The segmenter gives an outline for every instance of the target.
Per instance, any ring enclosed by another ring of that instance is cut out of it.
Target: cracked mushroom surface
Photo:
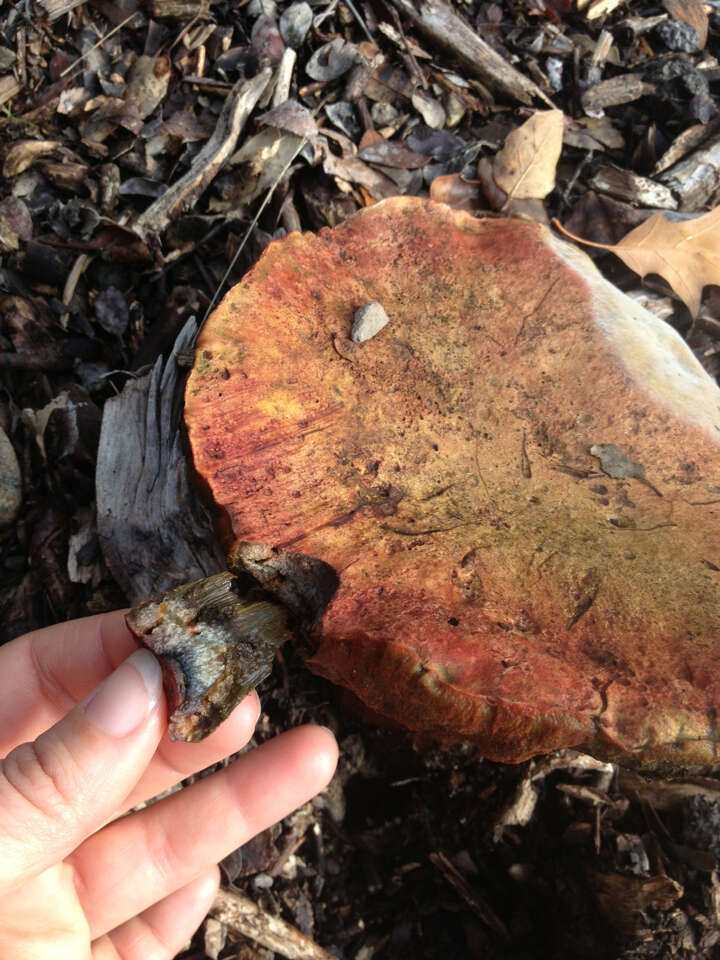
[[[348,689],[377,714],[443,740],[472,739],[489,759],[513,762],[560,747],[579,746],[599,756],[664,770],[716,764],[720,699],[720,392],[676,332],[604,281],[587,256],[535,222],[481,219],[417,198],[391,198],[318,235],[295,233],[272,244],[242,282],[231,290],[202,331],[186,395],[186,420],[195,468],[215,505],[230,565],[262,573],[298,555],[322,561],[334,571],[337,586],[316,623],[311,669]],[[371,301],[381,304],[390,322],[366,343],[349,339],[355,312]]]

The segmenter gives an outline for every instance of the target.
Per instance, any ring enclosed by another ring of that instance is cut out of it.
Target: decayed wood
[[[578,0],[577,7],[581,10],[586,10],[585,14],[588,20],[596,19],[601,16],[609,14],[621,4],[624,0],[594,0],[594,3],[589,0]]]
[[[329,953],[296,928],[280,918],[267,913],[243,893],[222,887],[218,892],[209,913],[235,931],[274,951],[289,960],[335,960],[334,955]]]
[[[689,212],[702,210],[709,204],[717,202],[715,198],[720,188],[720,135],[715,138],[664,173],[660,178],[673,192],[679,200],[680,209]]]
[[[208,186],[232,154],[244,125],[267,87],[272,75],[271,68],[265,68],[249,81],[239,81],[231,90],[220,114],[213,134],[193,162],[190,170],[157,199],[137,220],[136,229],[144,236],[150,233],[160,234],[176,216],[192,205]]]
[[[583,94],[581,98],[582,106],[586,113],[594,113],[607,107],[632,102],[647,94],[653,93],[655,89],[654,85],[644,81],[640,75],[630,73],[617,76],[589,87]]]
[[[603,193],[608,193],[628,202],[638,204],[643,207],[658,208],[668,210],[676,210],[678,204],[669,188],[664,185],[630,171],[610,165],[604,165],[599,168],[594,176],[590,181],[590,185],[596,190]]]
[[[160,18],[176,18],[182,20],[189,20],[197,18],[206,19],[209,15],[210,0],[151,0],[150,7],[153,17]]]
[[[552,106],[551,102],[539,87],[509,64],[474,32],[469,25],[441,0],[421,0],[417,6],[410,0],[390,0],[399,12],[410,19],[418,29],[436,44],[450,51],[466,69],[480,78],[490,88],[526,104],[531,104],[534,99],[539,99]]]
[[[184,379],[177,362],[178,356],[192,346],[197,327],[195,320],[190,320],[181,331],[165,367],[160,357],[149,375],[127,383],[121,394],[107,401],[104,408],[97,463],[96,484],[99,540],[109,569],[131,602],[135,603],[159,592],[224,569],[223,558],[215,544],[209,516],[192,490],[181,439],[182,408]]]
[[[85,3],[85,0],[39,0],[40,4],[46,11],[51,21],[58,19],[73,9]]]

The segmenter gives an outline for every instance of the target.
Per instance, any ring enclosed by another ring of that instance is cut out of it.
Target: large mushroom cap
[[[514,762],[557,747],[580,745],[599,755],[664,768],[715,764],[720,702],[720,455],[720,392],[676,333],[603,280],[587,257],[535,223],[479,219],[419,199],[393,198],[368,209],[336,229],[276,241],[211,317],[202,334],[186,397],[186,419],[195,465],[221,514],[221,532],[232,561],[255,542],[320,559],[334,568],[340,584],[324,612],[313,669],[349,689],[377,713],[441,738],[474,740],[488,758]],[[376,336],[358,345],[349,339],[355,311],[372,300],[380,303],[391,320]]]

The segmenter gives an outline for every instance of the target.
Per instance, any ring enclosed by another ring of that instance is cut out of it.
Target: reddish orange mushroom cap
[[[232,563],[239,544],[260,543],[321,559],[335,569],[340,582],[324,616],[311,668],[349,689],[379,714],[442,739],[474,739],[488,758],[512,762],[562,746],[582,745],[599,755],[657,767],[715,764],[718,707],[720,519],[720,392],[676,333],[603,280],[587,257],[537,224],[511,220],[480,220],[421,199],[392,197],[333,229],[276,241],[209,319],[201,336],[186,395],[186,420],[194,464],[220,514],[219,528]],[[349,340],[355,310],[370,301],[380,302],[391,320],[374,338],[358,345]]]

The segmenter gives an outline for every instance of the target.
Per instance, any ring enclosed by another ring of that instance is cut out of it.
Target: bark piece
[[[393,198],[363,211],[333,231],[291,236],[270,245],[244,281],[233,289],[205,325],[186,393],[186,422],[196,468],[221,515],[219,529],[231,563],[247,570],[250,552],[258,550],[252,571],[272,587],[272,568],[291,550],[335,570],[337,589],[321,605],[310,665],[387,718],[446,740],[472,739],[492,759],[513,762],[556,748],[581,745],[590,753],[632,764],[671,768],[716,764],[720,683],[714,663],[720,649],[720,391],[676,332],[604,281],[586,255],[532,222],[478,219],[419,198]],[[356,305],[371,299],[381,302],[392,320],[385,332],[350,353],[336,347],[346,337]],[[635,467],[616,479],[598,466],[611,444]]]
[[[600,167],[590,181],[590,185],[596,190],[603,193],[608,193],[626,201],[646,207],[673,210],[677,209],[678,204],[669,188],[648,178],[639,175],[631,171],[608,165]]]
[[[624,74],[593,85],[584,92],[581,98],[582,106],[586,113],[596,113],[606,107],[633,102],[641,97],[655,92],[655,86],[643,80],[641,76],[634,74]]]
[[[222,570],[224,566],[222,555],[214,542],[209,516],[192,493],[180,434],[183,379],[176,358],[191,346],[198,325],[191,319],[183,329],[166,364],[159,358],[150,374],[127,383],[121,394],[107,401],[104,407],[97,461],[96,482],[99,539],[108,568],[131,602],[136,603],[158,592]]]
[[[660,178],[673,192],[678,197],[681,210],[689,212],[702,210],[720,192],[720,135],[662,174]]]

